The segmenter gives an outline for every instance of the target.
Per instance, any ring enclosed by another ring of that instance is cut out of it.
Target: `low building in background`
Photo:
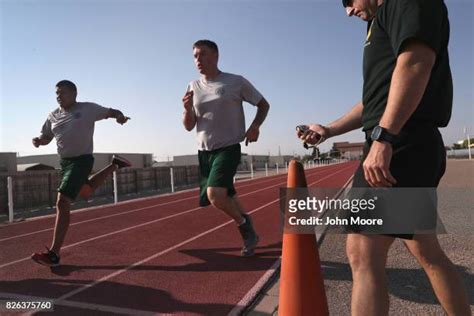
[[[56,154],[49,154],[45,155],[41,155],[27,156],[17,157],[17,164],[40,164],[54,167],[56,169],[60,169],[60,157]],[[119,155],[132,162],[132,168],[145,168],[152,167],[153,163],[153,155],[146,153],[116,153]],[[110,164],[112,157],[115,153],[94,153],[94,164],[93,171],[95,172],[100,170]],[[16,165],[15,170],[16,172]]]
[[[254,170],[259,169],[264,169],[266,164],[268,165],[268,168],[276,168],[276,163],[281,169],[294,157],[289,155],[276,156],[262,155],[250,155],[242,152],[241,157],[241,163],[239,164],[238,171],[249,171],[252,165],[253,165]],[[166,161],[156,162],[152,165],[157,166],[166,166],[170,167],[177,166],[195,166],[199,165],[198,154],[192,155],[186,155],[174,156],[172,161]]]
[[[39,171],[50,170],[54,170],[56,169],[52,166],[45,165],[40,163],[34,163],[30,164],[17,164],[17,170],[18,172],[31,171]]]
[[[345,159],[352,160],[356,160],[361,159],[363,153],[364,143],[364,142],[351,143],[349,142],[334,142],[331,151],[333,153],[338,152],[340,158]]]
[[[278,164],[279,168],[281,168],[285,166],[287,164],[293,159],[294,159],[294,156],[288,155],[283,155],[279,156],[270,156],[269,159],[269,167],[274,168],[275,168],[276,164]]]
[[[242,154],[241,160],[241,164],[239,166],[238,170],[243,171],[249,171],[251,168],[252,165],[255,171],[257,169],[261,169],[265,168],[265,164],[269,164],[269,156],[267,155],[254,155]]]
[[[199,165],[198,155],[196,154],[192,155],[185,155],[175,156],[173,157],[172,166],[188,166]]]

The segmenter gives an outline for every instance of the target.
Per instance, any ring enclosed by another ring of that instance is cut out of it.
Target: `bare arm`
[[[40,135],[39,137],[36,137],[32,139],[33,146],[34,145],[37,149],[40,146],[48,145],[52,140],[52,138],[49,138],[44,135]]]
[[[344,115],[340,118],[327,125],[328,133],[328,137],[331,137],[343,134],[353,130],[358,129],[362,127],[362,117],[363,105],[361,101],[354,106]]]
[[[404,125],[416,109],[422,98],[428,83],[433,65],[434,65],[436,57],[435,52],[429,47],[420,41],[410,40],[405,44],[401,53],[398,57],[396,66],[392,77],[389,96],[386,108],[379,125],[386,128],[393,134],[398,134]]]
[[[258,109],[255,117],[251,125],[258,127],[260,127],[263,123],[268,113],[270,106],[268,102],[267,102],[265,98],[261,98],[263,99],[256,105]]]
[[[297,131],[297,136],[306,142],[310,144],[318,144],[330,137],[337,136],[362,127],[362,116],[363,106],[362,102],[359,102],[348,111],[348,112],[338,119],[332,122],[326,126],[318,124],[309,124],[309,130],[305,132]]]
[[[110,108],[108,113],[107,118],[115,118],[117,122],[117,123],[122,124],[126,123],[130,118],[125,116],[121,111],[116,109]]]
[[[268,102],[267,102],[265,98],[262,98],[256,106],[258,107],[257,112],[255,117],[252,123],[249,128],[246,132],[245,137],[245,144],[248,145],[248,143],[257,141],[259,136],[259,129],[260,127],[263,123],[268,113],[270,106]]]
[[[186,130],[189,131],[193,130],[194,126],[195,127],[197,120],[196,121],[196,116],[193,109],[189,110],[185,110],[183,113],[183,124]]]
[[[185,111],[183,113],[183,124],[185,128],[187,131],[191,131],[195,126],[197,121],[193,106],[193,91],[187,91],[185,95],[182,100]]]
[[[32,139],[32,144],[37,148],[40,146],[47,145],[51,142],[54,137],[51,126],[51,121],[50,123],[49,115],[48,117],[41,128],[41,132],[39,137],[36,137]]]
[[[387,105],[379,124],[393,134],[398,134],[404,125],[416,109],[422,98],[430,77],[431,71],[436,58],[435,52],[425,44],[419,41],[411,40],[406,43],[397,59],[397,63],[393,73]],[[391,174],[389,168],[393,152],[392,145],[386,142],[375,141],[372,145],[367,157],[363,165],[365,178],[370,185],[374,187],[389,187],[396,183],[396,179]]]

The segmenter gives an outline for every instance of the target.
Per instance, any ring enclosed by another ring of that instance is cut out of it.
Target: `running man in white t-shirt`
[[[182,101],[184,106],[183,123],[186,130],[190,131],[196,126],[199,151],[200,179],[200,206],[206,206],[211,204],[233,218],[237,225],[242,236],[244,244],[241,252],[243,256],[252,256],[259,239],[254,229],[250,216],[244,212],[237,198],[233,182],[234,176],[241,158],[240,142],[245,140],[246,144],[257,141],[259,136],[259,129],[266,117],[270,106],[263,96],[242,76],[221,72],[218,68],[218,47],[214,42],[207,40],[200,40],[193,44],[193,51],[195,64],[202,77],[198,80],[192,81],[188,86],[187,91]],[[242,105],[243,101],[250,103],[258,108],[255,118],[249,128],[245,130],[245,119]]]
[[[93,138],[95,122],[106,118],[115,118],[117,122],[122,125],[127,122],[129,118],[123,115],[122,111],[103,107],[94,103],[76,101],[77,93],[76,85],[72,82],[67,80],[62,80],[56,84],[56,90],[57,100],[60,106],[49,114],[42,128],[40,136],[33,138],[32,142],[35,147],[49,144],[55,137],[57,144],[57,149],[60,159],[62,180],[58,190],[56,209],[57,214],[52,245],[46,252],[34,253],[31,257],[35,262],[49,266],[58,266],[60,262],[60,253],[69,225],[71,204],[79,194],[86,198],[111,174],[119,168],[131,166],[130,162],[121,157],[114,155],[111,164],[93,176],[88,179],[94,163],[93,150]]]

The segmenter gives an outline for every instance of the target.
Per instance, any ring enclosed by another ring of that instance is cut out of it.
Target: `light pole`
[[[470,136],[471,135],[467,134],[467,138],[468,150],[469,160],[472,160],[471,149]]]
[[[467,147],[469,160],[472,160],[471,149],[470,136],[467,132],[467,128],[465,126],[463,130],[464,132],[464,136],[466,137],[467,135]]]

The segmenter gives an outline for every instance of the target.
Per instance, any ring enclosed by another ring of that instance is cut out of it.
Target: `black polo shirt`
[[[426,89],[421,101],[416,110],[409,119],[404,127],[424,125],[443,127],[447,125],[451,115],[453,91],[451,74],[448,55],[449,25],[446,6],[442,0],[386,0],[379,6],[374,18],[368,25],[368,30],[364,50],[363,73],[364,78],[363,93],[363,102],[364,106],[362,118],[364,131],[370,129],[378,124],[386,108],[392,75],[403,44],[407,39],[418,39],[433,49],[436,54],[436,60]]]

